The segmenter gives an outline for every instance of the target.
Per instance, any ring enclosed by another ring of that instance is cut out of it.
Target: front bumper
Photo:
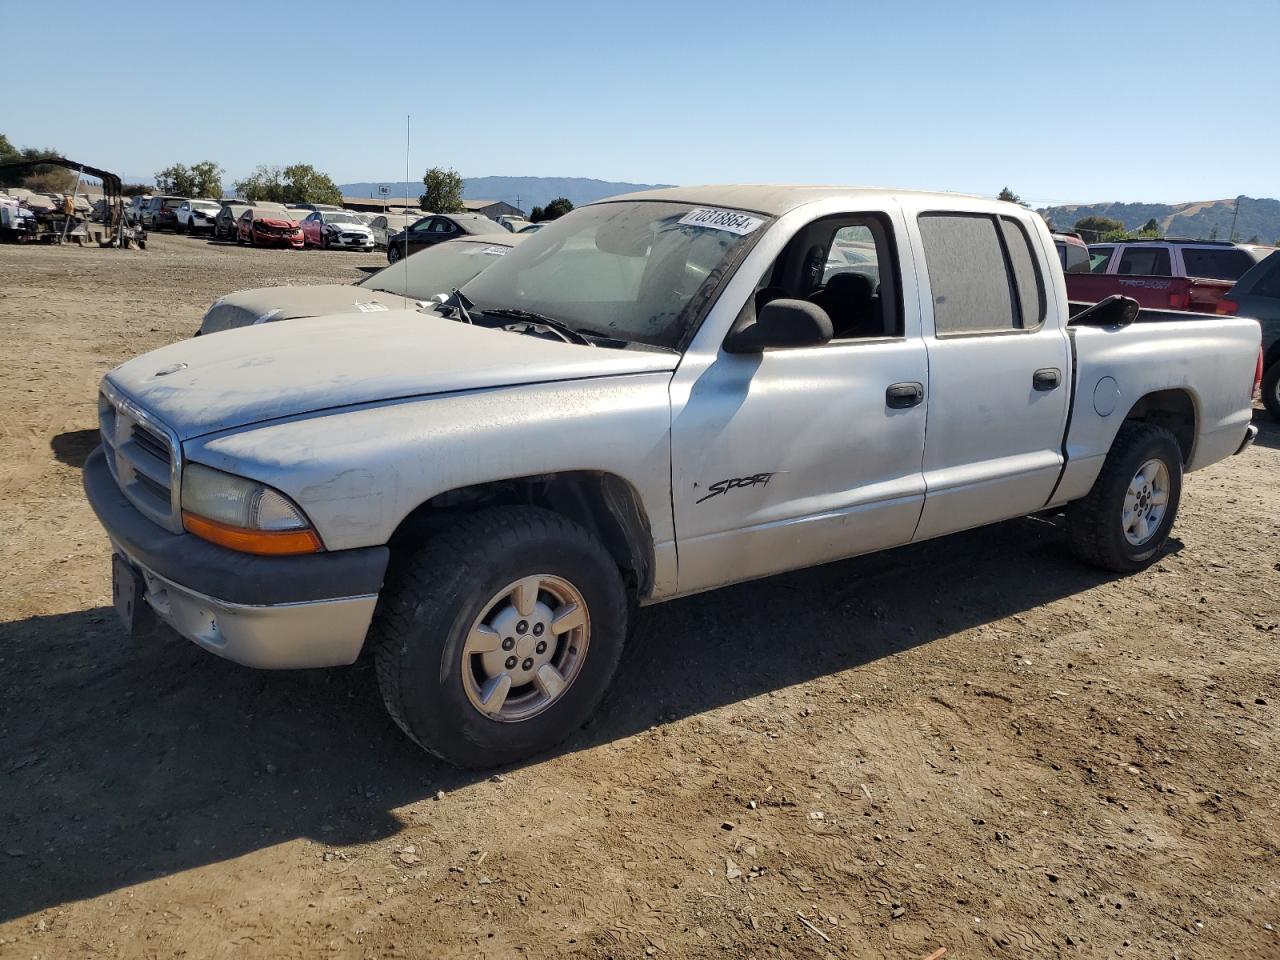
[[[358,239],[348,239],[341,236],[329,236],[328,243],[331,248],[346,249],[353,249],[365,251],[371,251],[375,249],[375,244],[372,237]]]
[[[215,654],[252,667],[281,669],[335,666],[355,662],[364,644],[390,554],[385,546],[293,557],[260,557],[229,550],[187,534],[171,534],[144,517],[121,492],[110,473],[101,447],[91,454],[84,467],[84,485],[88,500],[107,532],[115,552],[125,558],[145,585],[144,600],[160,619],[183,636]]]
[[[304,238],[300,235],[275,235],[263,233],[255,230],[252,235],[254,245],[265,247],[284,246],[302,249],[304,245]]]

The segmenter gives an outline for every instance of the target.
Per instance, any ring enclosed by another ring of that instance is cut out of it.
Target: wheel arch
[[[474,484],[436,494],[410,511],[397,526],[389,541],[393,563],[462,515],[495,506],[516,505],[536,506],[553,511],[581,525],[600,541],[621,570],[628,588],[637,599],[647,596],[653,587],[654,563],[653,539],[649,519],[639,494],[626,479],[609,472],[579,470],[510,478]]]
[[[1124,422],[1145,422],[1168,429],[1178,442],[1184,468],[1190,464],[1194,455],[1200,418],[1196,397],[1191,390],[1184,388],[1168,388],[1147,393],[1132,405],[1124,418]]]

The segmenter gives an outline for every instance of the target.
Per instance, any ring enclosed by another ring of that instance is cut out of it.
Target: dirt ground
[[[1145,574],[1117,580],[1073,562],[1054,519],[1030,519],[646,609],[620,676],[599,717],[554,755],[493,776],[460,774],[416,751],[384,715],[371,668],[266,674],[224,662],[179,639],[128,641],[109,607],[109,546],[81,493],[79,467],[95,442],[97,380],[118,361],[190,334],[215,296],[249,286],[355,279],[381,255],[254,250],[166,235],[144,252],[0,247],[0,758],[0,957],[496,958],[719,957],[989,957],[1280,958],[1280,428],[1257,411],[1261,440],[1249,453],[1189,477],[1169,553]]]

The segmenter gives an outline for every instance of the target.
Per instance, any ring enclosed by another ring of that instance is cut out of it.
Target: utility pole
[[[1236,238],[1236,225],[1240,208],[1241,202],[1244,198],[1242,194],[1236,198],[1235,208],[1233,218],[1232,226],[1229,238],[1231,242],[1235,242]]]

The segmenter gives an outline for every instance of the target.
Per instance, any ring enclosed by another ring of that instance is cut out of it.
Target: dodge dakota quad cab
[[[598,201],[549,224],[431,310],[396,310],[257,325],[174,344],[122,364],[101,382],[101,445],[85,463],[85,491],[112,541],[115,606],[141,632],[157,619],[212,652],[253,667],[294,668],[348,664],[370,651],[389,713],[414,741],[452,763],[481,768],[546,751],[587,719],[611,681],[635,607],[1050,509],[1067,509],[1071,544],[1080,557],[1113,571],[1138,571],[1160,553],[1176,517],[1184,474],[1239,452],[1252,440],[1251,399],[1261,336],[1252,319],[1148,312],[1118,297],[1073,316],[1054,244],[1042,219],[1016,205],[947,195],[815,187],[675,188]]]

